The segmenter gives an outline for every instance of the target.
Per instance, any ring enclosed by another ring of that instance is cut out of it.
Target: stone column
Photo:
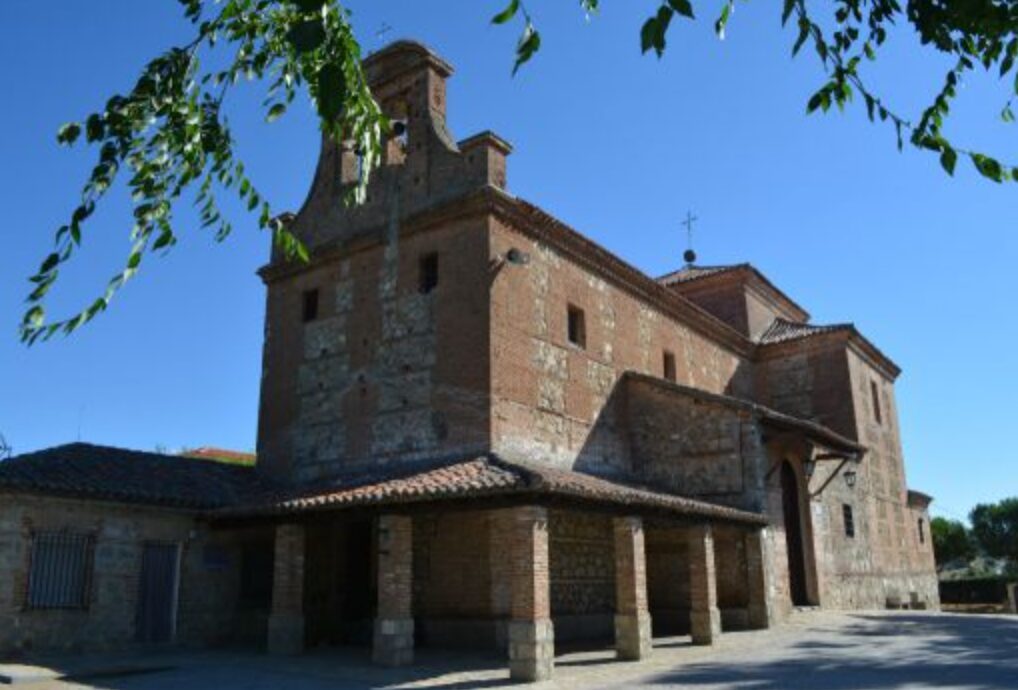
[[[1018,583],[1012,583],[1008,585],[1009,605],[1010,612],[1013,614],[1018,614]]]
[[[689,547],[688,551],[689,563],[691,604],[690,609],[690,628],[693,643],[699,645],[712,645],[721,633],[720,612],[717,606],[717,591],[712,527],[708,524],[693,527],[688,530],[689,540]]]
[[[398,666],[412,663],[414,651],[414,624],[412,608],[412,518],[408,516],[381,515],[377,522],[378,554],[378,597],[377,614],[374,625],[373,662],[387,666]]]
[[[648,608],[643,524],[640,517],[620,517],[613,520],[614,534],[615,580],[616,590],[615,637],[617,657],[624,660],[638,660],[650,655],[652,641],[651,620]]]
[[[764,528],[747,531],[744,538],[747,570],[748,612],[748,624],[751,629],[765,629],[771,627],[773,620],[773,612],[770,591],[770,573],[768,569],[768,559],[765,552],[766,546],[766,540]]]
[[[513,509],[509,545],[511,589],[510,620],[508,629],[510,677],[514,680],[534,682],[551,679],[554,662],[554,635],[550,612],[548,524],[547,510],[541,507],[529,506]]]
[[[304,582],[305,530],[301,524],[283,524],[276,527],[274,550],[272,605],[268,623],[268,633],[267,646],[269,653],[285,655],[300,654],[303,650],[304,640],[303,589]]]

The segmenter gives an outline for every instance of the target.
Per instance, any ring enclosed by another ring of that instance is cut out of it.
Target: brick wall
[[[484,296],[487,246],[481,225],[466,221],[431,232],[400,238],[398,243],[376,247],[269,285],[262,399],[260,410],[259,468],[276,475],[304,481],[330,476],[356,465],[468,452],[485,448],[488,436],[487,379],[487,314]],[[420,258],[430,252],[438,252],[438,286],[426,295],[419,291]],[[305,290],[319,290],[319,318],[302,323],[301,299]]]
[[[493,445],[498,452],[542,459],[563,466],[611,471],[625,468],[629,452],[618,431],[619,422],[609,401],[616,395],[619,378],[627,369],[662,376],[664,351],[675,354],[677,381],[711,391],[748,395],[750,382],[745,360],[671,315],[661,311],[617,284],[609,282],[550,247],[497,221],[492,227],[492,249],[497,256],[515,248],[531,256],[527,266],[505,266],[494,281],[491,290]],[[568,341],[567,312],[570,305],[584,311],[585,344],[582,348]]]

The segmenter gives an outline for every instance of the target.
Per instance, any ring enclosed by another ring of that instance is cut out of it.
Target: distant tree
[[[936,517],[931,520],[930,525],[936,561],[938,566],[959,560],[970,561],[976,554],[976,548],[968,528],[960,521]]]
[[[1012,497],[993,504],[979,504],[971,511],[972,534],[979,545],[987,555],[1008,560],[1012,567],[1018,565],[1018,497]]]
[[[305,247],[282,225],[238,158],[222,107],[236,82],[266,82],[265,115],[269,122],[283,115],[298,93],[309,94],[324,133],[336,142],[347,142],[360,155],[359,180],[350,188],[350,202],[362,200],[371,173],[380,164],[382,146],[391,126],[373,98],[361,66],[361,48],[354,36],[350,14],[340,0],[178,0],[194,31],[190,40],[148,61],[131,90],[112,95],[99,110],[61,127],[56,140],[68,146],[80,140],[96,148],[96,162],[66,223],[56,230],[54,247],[34,274],[20,331],[26,343],[73,331],[107,309],[113,296],[139,269],[144,256],[169,250],[178,240],[173,211],[182,199],[191,199],[198,208],[201,226],[213,229],[217,241],[229,235],[233,224],[219,212],[218,193],[236,194],[289,257],[307,258]],[[1016,120],[1011,105],[1018,92],[1018,0],[838,0],[810,3],[805,0],[773,2],[782,22],[792,29],[792,54],[805,47],[817,57],[822,84],[806,101],[807,112],[843,109],[855,100],[862,103],[870,120],[891,126],[899,149],[908,146],[935,154],[949,175],[960,158],[968,158],[980,175],[996,182],[1018,179],[1018,169],[986,153],[957,145],[943,128],[965,79],[979,68],[1007,78],[998,118],[1008,123]],[[61,269],[83,243],[83,227],[109,189],[123,179],[134,203],[125,263],[111,276],[104,291],[77,312],[57,321],[48,318],[43,304]],[[867,66],[877,59],[894,27],[949,64],[928,105],[910,117],[890,105],[894,94],[877,93],[866,79]],[[678,20],[694,20],[694,7],[715,6],[719,0],[658,0],[655,12],[642,24],[639,47],[660,57]],[[523,0],[500,0],[494,24],[521,23],[521,33],[515,52],[514,73],[538,53],[542,38]],[[721,9],[708,24],[723,40],[736,10],[735,0],[721,0]],[[589,16],[597,12],[602,0],[579,0],[579,8]]]

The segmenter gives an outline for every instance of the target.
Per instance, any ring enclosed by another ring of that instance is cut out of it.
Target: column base
[[[693,645],[712,645],[721,634],[721,618],[719,609],[714,606],[706,610],[694,610],[690,612],[690,627]]]
[[[412,664],[414,655],[414,619],[384,619],[380,618],[375,620],[374,627],[372,658],[374,663],[386,666],[400,666]]]
[[[770,605],[766,603],[762,603],[757,605],[750,605],[748,608],[748,624],[750,629],[767,629],[771,627],[773,622],[773,614]]]
[[[304,648],[304,619],[303,615],[287,614],[271,614],[268,619],[267,651],[274,655],[297,655],[302,653]]]
[[[637,614],[616,615],[614,620],[615,626],[615,643],[618,660],[639,660],[649,656],[652,648],[651,618],[649,613],[645,612]]]
[[[510,678],[514,680],[532,682],[547,680],[552,677],[554,662],[554,633],[552,621],[548,619],[532,620],[511,620],[508,625]]]

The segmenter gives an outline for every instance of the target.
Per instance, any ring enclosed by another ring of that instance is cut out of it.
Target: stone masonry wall
[[[557,639],[564,640],[594,637],[608,637],[612,635],[615,610],[615,568],[612,520],[607,516],[555,510],[549,514],[549,529],[551,608]]]
[[[720,403],[691,397],[663,383],[634,378],[627,381],[626,411],[633,470],[647,481],[679,493],[758,511],[763,509],[762,486],[767,466],[759,425],[747,415]]]
[[[134,644],[137,601],[143,544],[147,541],[174,542],[181,544],[181,576],[178,605],[176,643],[201,646],[225,643],[233,638],[239,583],[240,546],[235,534],[210,531],[186,514],[101,503],[5,494],[0,502],[0,657],[26,652],[60,652],[117,649]],[[32,535],[34,531],[63,531],[93,535],[95,542],[88,608],[83,610],[33,610],[26,607]]]

